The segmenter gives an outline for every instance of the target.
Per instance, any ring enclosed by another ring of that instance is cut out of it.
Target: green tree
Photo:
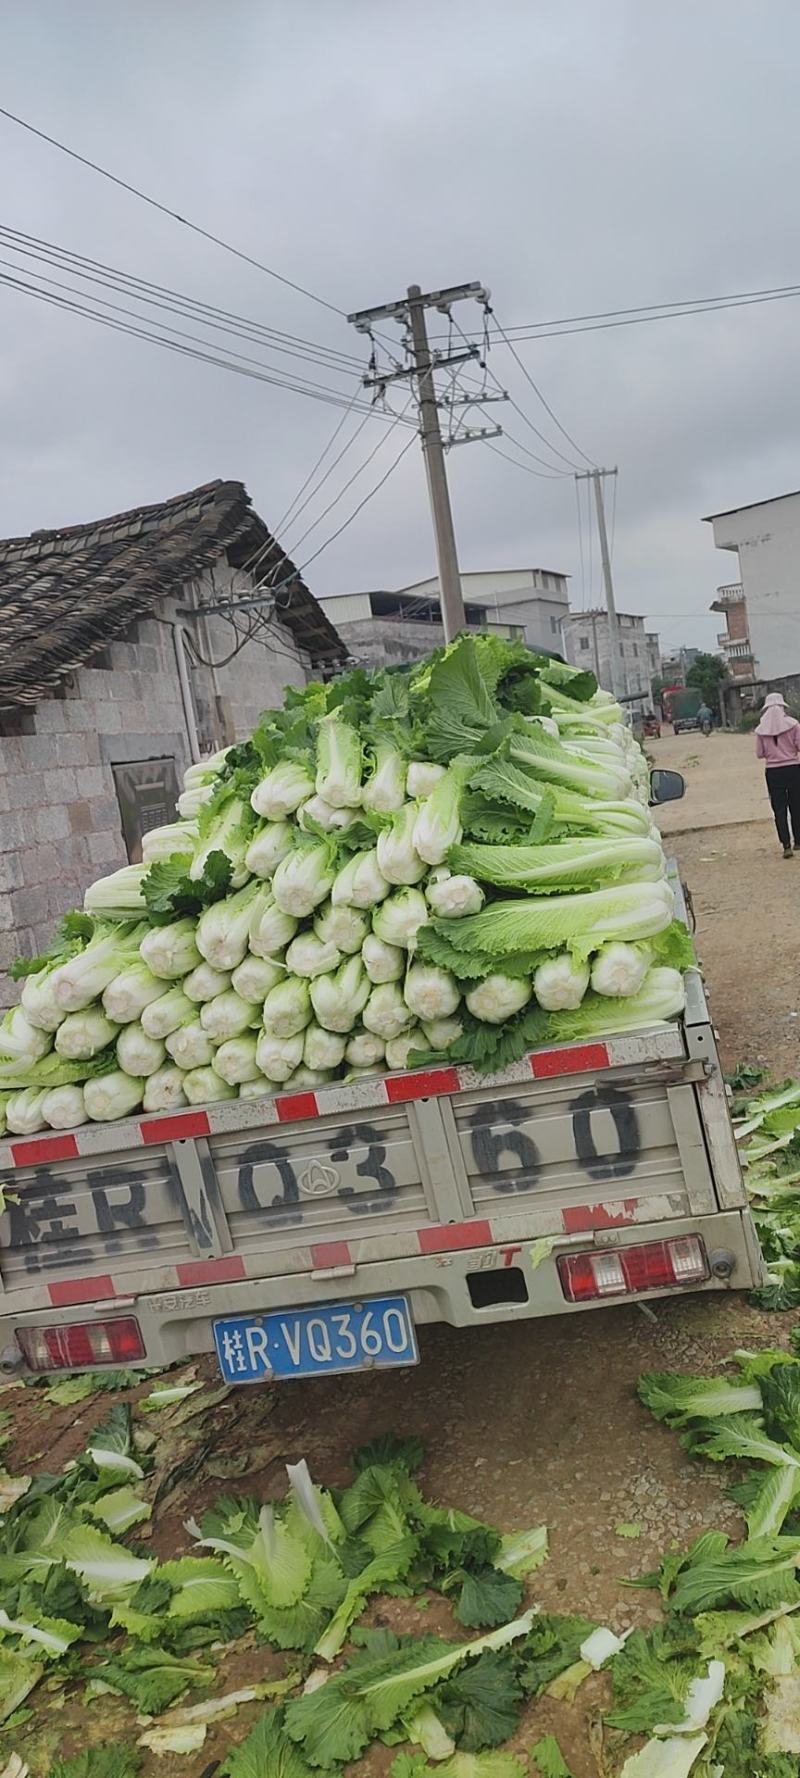
[[[722,687],[727,683],[728,675],[726,664],[720,656],[701,652],[688,671],[686,685],[699,689],[706,704],[720,715],[722,714],[720,695]]]

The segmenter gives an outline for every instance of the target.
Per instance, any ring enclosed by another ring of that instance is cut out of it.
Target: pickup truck
[[[413,1363],[419,1356],[418,1330],[437,1320],[465,1328],[696,1291],[743,1289],[762,1281],[763,1267],[736,1150],[714,1035],[698,971],[688,972],[686,1013],[678,1023],[538,1050],[492,1076],[458,1065],[365,1078],[304,1090],[0,1142],[0,1371],[20,1375],[115,1366],[159,1366],[215,1350],[224,1380],[233,1383]],[[654,801],[682,793],[677,774],[655,772]]]

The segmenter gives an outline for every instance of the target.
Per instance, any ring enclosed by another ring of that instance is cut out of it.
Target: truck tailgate
[[[379,1264],[480,1249],[509,1247],[541,1237],[570,1238],[665,1223],[689,1225],[727,1209],[741,1214],[746,1203],[715,1058],[701,1056],[705,1038],[677,1025],[533,1053],[494,1077],[451,1066],[413,1074],[369,1078],[294,1095],[244,1101],[10,1142],[0,1146],[4,1204],[0,1225],[0,1318],[255,1280],[275,1280],[264,1301],[280,1301],[290,1278],[376,1277]]]

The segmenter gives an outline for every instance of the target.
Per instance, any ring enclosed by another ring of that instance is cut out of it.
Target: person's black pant
[[[790,827],[795,846],[800,847],[800,765],[770,766],[766,771],[766,783],[779,839],[786,850],[790,845]]]

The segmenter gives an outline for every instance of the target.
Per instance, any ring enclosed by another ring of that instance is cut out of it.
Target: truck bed
[[[134,1316],[143,1332],[146,1364],[159,1364],[214,1349],[213,1319],[404,1293],[417,1325],[439,1320],[459,1325],[577,1311],[617,1297],[660,1294],[648,1288],[608,1291],[588,1303],[570,1301],[564,1280],[568,1256],[607,1250],[620,1254],[654,1243],[699,1236],[707,1261],[705,1277],[690,1286],[710,1290],[752,1286],[763,1275],[700,978],[690,971],[686,1017],[678,1024],[533,1052],[494,1076],[448,1066],[254,1099],[0,1143],[4,1204],[0,1226],[0,1362],[7,1370],[22,1366],[17,1330]]]

